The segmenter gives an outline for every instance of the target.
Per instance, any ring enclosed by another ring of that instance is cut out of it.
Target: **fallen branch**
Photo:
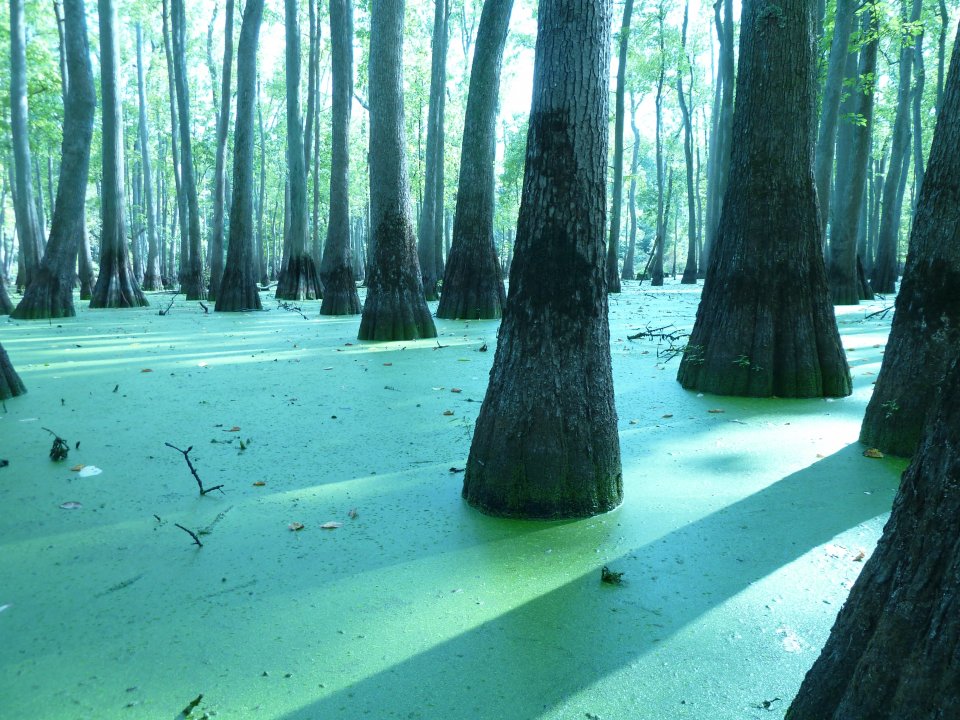
[[[159,311],[159,315],[164,316],[168,314],[171,310],[177,295],[180,293],[178,292],[174,292],[167,307]]]
[[[193,448],[193,446],[188,447],[185,451],[168,442],[166,442],[165,445],[174,449],[183,454],[185,460],[199,487],[200,493],[201,496],[218,489],[223,493],[222,489],[223,485],[221,484],[205,489],[196,469],[189,458],[189,453]]]
[[[204,546],[199,539],[196,533],[178,523],[173,524],[190,535],[197,546],[202,547]]]
[[[649,339],[658,341],[656,357],[660,361],[667,362],[684,353],[687,346],[685,341],[689,338],[689,334],[670,325],[653,328],[648,323],[646,329],[633,335],[628,335],[626,339],[631,340]],[[667,347],[662,347],[665,342]]]
[[[302,318],[306,320],[309,319],[303,312],[301,307],[292,305],[288,302],[282,302],[278,301],[278,307],[282,309],[300,314]]]
[[[203,309],[205,314],[209,314],[209,310],[208,306],[203,303],[202,301],[198,301],[200,307]]]
[[[879,310],[868,314],[862,319],[867,320],[872,319],[878,317],[883,320],[886,316],[886,315],[895,309],[895,305],[891,305]]]

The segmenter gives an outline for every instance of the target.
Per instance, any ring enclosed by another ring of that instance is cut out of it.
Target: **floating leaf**
[[[674,416],[672,413],[669,413],[662,415],[663,420],[664,419],[668,419],[673,417]]]
[[[453,473],[457,473],[464,472],[466,468],[462,467],[451,467],[450,469],[449,467],[449,472]]]
[[[442,414],[445,416],[450,416],[454,415],[454,412],[451,410],[445,410]]]
[[[304,525],[299,522],[293,522],[288,525],[288,529],[292,531],[299,531],[304,529]]]
[[[332,521],[328,521],[319,526],[322,529],[326,529],[330,530],[338,528],[342,526],[342,522]]]
[[[718,414],[725,413],[725,410],[720,408],[714,408],[708,410],[708,413],[714,414]]]
[[[450,392],[453,393],[461,393],[463,389],[459,388],[451,388]]]
[[[233,426],[229,429],[224,432],[238,432],[242,429],[238,426]]]
[[[82,467],[82,469],[78,471],[78,477],[89,477],[101,474],[103,471],[98,467],[91,465],[87,465]]]
[[[258,487],[262,487],[266,485],[266,482],[262,480],[259,480],[254,482],[253,481],[252,485]]]
[[[63,509],[71,510],[78,509],[82,508],[82,503],[75,501],[69,501],[62,503],[59,507]]]
[[[612,584],[617,585],[622,584],[622,580],[623,572],[617,572],[610,570],[605,564],[601,569],[601,582],[608,584]]]
[[[348,511],[348,516],[352,519],[356,519],[359,515],[358,510],[357,512],[356,508],[352,508],[352,509]]]
[[[382,366],[391,366],[394,364],[391,362],[387,362],[382,364],[384,365]]]
[[[84,469],[85,465],[83,464],[77,464],[70,468],[71,471],[78,472]]]
[[[869,448],[863,452],[863,457],[874,458],[881,458],[885,457],[881,451],[876,448]]]
[[[866,555],[865,550],[859,549],[858,553],[851,559],[855,562],[863,562]]]
[[[143,368],[142,370],[141,368],[141,373],[150,373],[154,371],[150,368]]]

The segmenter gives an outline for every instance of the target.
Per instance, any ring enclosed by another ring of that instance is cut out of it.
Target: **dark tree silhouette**
[[[813,175],[814,72],[811,4],[802,0],[785,0],[775,7],[760,0],[744,2],[730,178],[695,324],[677,376],[684,388],[729,395],[797,397],[840,396],[851,393],[851,380],[826,285],[818,211]]]
[[[147,225],[148,255],[143,280],[143,289],[155,291],[164,289],[160,267],[160,251],[156,223],[156,211],[153,192],[153,176],[149,142],[150,133],[148,121],[145,68],[143,58],[143,36],[142,25],[138,22],[136,26],[138,94],[138,143],[143,173],[143,184]]]
[[[611,367],[605,272],[606,181],[608,138],[608,81],[611,8],[610,0],[540,0],[533,91],[521,204],[508,299],[502,321],[490,381],[478,418],[464,478],[463,495],[470,504],[487,513],[513,517],[582,517],[610,510],[622,501],[622,478]]]
[[[485,0],[481,14],[474,51],[465,117],[458,188],[450,251],[444,272],[443,289],[437,311],[438,318],[490,319],[501,317],[505,298],[502,271],[495,247],[493,233],[494,205],[494,166],[496,142],[496,125],[502,58],[508,30],[513,0]]]
[[[85,230],[85,204],[96,101],[87,34],[84,0],[65,0],[65,52],[69,81],[65,103],[60,175],[49,240],[42,262],[18,307],[13,311],[12,316],[21,319],[43,319],[74,316],[73,290],[76,279],[76,258]]]
[[[0,400],[3,400],[20,395],[26,392],[26,389],[14,368],[2,344],[0,344]]]
[[[924,179],[917,205],[903,280],[881,370],[861,428],[861,441],[893,454],[910,456],[916,448],[925,419],[946,369],[960,346],[960,201],[960,79],[960,52],[954,51]]]
[[[351,260],[349,190],[349,134],[351,107],[353,95],[353,8],[351,0],[330,0],[331,55],[332,73],[332,132],[329,221],[320,274],[324,289],[324,295],[320,311],[320,315],[353,315],[361,312]]]
[[[257,283],[259,262],[254,241],[253,190],[254,120],[257,89],[257,46],[263,11],[263,0],[246,0],[237,51],[237,116],[234,135],[234,154],[232,200],[226,265],[215,305],[215,311],[237,311],[258,310],[262,308]]]
[[[224,265],[224,223],[227,139],[231,110],[231,102],[230,98],[232,78],[233,48],[234,0],[226,0],[224,27],[224,52],[221,76],[220,107],[217,117],[216,154],[215,156],[213,218],[209,247],[210,263],[210,282],[208,297],[215,301],[222,281]]]
[[[367,291],[358,337],[362,340],[402,340],[436,337],[436,330],[424,297],[412,218],[406,155],[402,88],[404,0],[378,0],[372,4],[371,20],[369,74],[370,138],[369,159],[372,244]]]

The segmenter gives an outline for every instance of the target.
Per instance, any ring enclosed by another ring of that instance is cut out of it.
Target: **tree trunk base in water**
[[[694,285],[697,283],[698,278],[696,269],[685,268],[684,272],[681,279],[681,284]]]
[[[323,297],[323,288],[313,258],[306,254],[291,257],[279,279],[275,296],[276,300],[289,300],[298,301],[319,299]]]
[[[13,311],[14,307],[8,293],[5,277],[0,276],[0,315],[8,315]]]
[[[229,273],[225,272],[223,281],[215,303],[215,312],[241,312],[257,310],[262,310],[262,305],[257,285],[252,281],[248,283],[232,280]]]
[[[107,263],[102,268],[90,300],[89,308],[93,309],[100,308],[120,308],[141,307],[149,304],[141,289],[130,276],[129,267],[121,271],[115,264]]]
[[[505,300],[505,293],[500,268],[497,266],[485,269],[479,267],[470,272],[461,272],[458,276],[448,271],[447,275],[451,277],[449,284],[445,282],[436,314],[438,318],[471,320],[480,319],[501,319]]]
[[[26,389],[18,375],[14,369],[8,356],[2,345],[0,345],[0,401],[26,393]]]
[[[358,335],[359,340],[385,341],[406,340],[437,337],[437,332],[418,283],[410,283],[396,291],[391,291],[369,287],[364,307]]]
[[[352,270],[349,265],[345,265],[337,270],[326,275],[324,285],[324,294],[320,310],[320,315],[338,316],[359,314],[362,309],[360,303]]]
[[[191,273],[184,276],[182,280],[182,291],[186,297],[186,300],[203,300],[207,299],[207,293],[202,273]]]
[[[165,289],[160,274],[156,272],[153,272],[148,269],[144,276],[142,287],[143,291],[161,291]]]
[[[74,317],[76,313],[73,301],[73,284],[72,279],[69,284],[61,282],[60,278],[48,272],[45,267],[41,266],[27,290],[23,298],[11,315],[14,319],[35,320],[69,317]]]

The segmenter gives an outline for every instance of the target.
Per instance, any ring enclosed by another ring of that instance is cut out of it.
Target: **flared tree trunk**
[[[803,0],[783,0],[774,12],[761,0],[747,0],[743,8],[730,186],[725,197],[718,233],[694,327],[677,376],[685,388],[726,395],[796,397],[841,396],[851,393],[851,380],[827,289],[813,170],[814,73],[811,4]]]
[[[910,239],[907,262],[881,370],[864,418],[860,440],[887,453],[908,456],[916,449],[926,417],[948,365],[956,356],[960,339],[960,167],[960,53],[955,51],[951,64]]]
[[[224,224],[227,138],[230,118],[233,48],[234,0],[226,0],[224,27],[224,51],[221,75],[220,110],[217,119],[217,129],[214,180],[214,200],[212,225],[209,245],[210,263],[210,283],[208,295],[210,299],[215,300],[222,280],[224,263]]]
[[[75,316],[73,291],[76,279],[76,259],[85,231],[85,204],[96,101],[96,95],[90,60],[84,0],[64,0],[64,10],[67,21],[65,31],[65,51],[70,81],[65,103],[59,184],[49,239],[42,262],[18,307],[13,311],[12,316],[19,319],[44,319]]]
[[[119,50],[115,33],[116,15],[114,0],[98,0],[100,37],[102,124],[101,236],[100,271],[90,301],[90,308],[119,308],[144,306],[148,303],[133,273],[127,246],[123,173],[124,161],[124,148],[122,110],[118,88]]]
[[[355,315],[361,311],[351,259],[349,184],[349,138],[351,107],[353,96],[353,11],[352,0],[330,0],[331,59],[332,69],[332,133],[329,214],[327,234],[320,271],[324,293],[320,315]]]
[[[314,260],[308,251],[307,242],[308,228],[307,177],[304,150],[300,94],[300,41],[298,0],[285,0],[286,74],[286,96],[287,160],[289,199],[288,205],[289,215],[285,227],[283,268],[278,280],[276,295],[277,300],[312,300],[322,297],[322,289]]]
[[[449,20],[449,0],[435,0],[435,11],[432,41],[430,94],[428,112],[424,195],[418,227],[418,252],[426,301],[438,300],[438,283],[442,276],[442,253],[440,263],[436,262],[438,242],[442,245],[443,228],[444,166],[444,118],[446,87],[446,66]]]
[[[262,308],[257,283],[259,264],[254,237],[253,192],[254,119],[257,91],[257,50],[259,33],[263,14],[263,0],[246,0],[237,51],[237,116],[234,134],[234,153],[231,213],[226,263],[215,306],[216,311],[237,311],[258,310]]]
[[[138,68],[138,93],[139,103],[138,140],[143,172],[143,180],[146,209],[148,253],[142,285],[145,290],[157,291],[163,289],[159,258],[160,257],[156,221],[156,210],[152,183],[153,175],[150,149],[145,74],[143,58],[143,36],[141,24],[137,23],[136,29]]]
[[[26,392],[26,389],[11,362],[7,353],[0,343],[0,401],[15,397]]]
[[[365,301],[358,336],[360,340],[388,341],[436,337],[436,329],[424,296],[410,204],[402,94],[404,0],[375,0],[372,5],[370,43],[369,79],[370,128],[369,169],[372,239],[373,247]]]
[[[199,205],[192,148],[189,87],[187,72],[186,24],[184,0],[171,0],[172,15],[171,22],[173,53],[174,86],[176,91],[179,126],[181,169],[181,203],[185,203],[187,224],[181,227],[181,233],[186,238],[189,249],[189,257],[182,289],[188,300],[204,300],[207,296],[206,287],[203,281],[202,245]]]
[[[492,319],[501,317],[505,300],[503,275],[494,240],[493,225],[495,201],[494,168],[496,141],[496,124],[502,57],[514,0],[485,0],[481,14],[474,51],[465,117],[459,178],[451,246],[444,273],[443,289],[437,311],[437,318]]]
[[[786,715],[786,720],[940,720],[955,717],[960,703],[960,622],[958,616],[960,597],[960,534],[957,519],[960,515],[960,369],[954,360],[926,425],[917,454],[904,474],[890,517],[875,551],[865,565],[837,619],[821,655],[807,675]]]
[[[619,268],[619,243],[623,188],[623,169],[626,71],[627,67],[630,27],[634,0],[625,0],[620,33],[618,40],[619,50],[615,97],[613,169],[613,178],[609,233],[607,246],[606,275],[608,292],[615,293],[621,292]]]
[[[482,512],[509,517],[538,518],[583,517],[610,510],[622,501],[622,475],[611,367],[605,272],[605,250],[608,131],[608,87],[611,4],[609,0],[540,0],[532,100],[523,188],[509,292],[488,387],[477,421],[464,480],[463,497]]]
[[[27,90],[24,0],[10,0],[10,83],[9,94],[11,109],[10,126],[13,155],[14,205],[19,246],[22,252],[24,269],[23,285],[28,286],[38,270],[43,253],[43,230],[38,215],[32,177],[32,166],[29,139],[29,120]]]

